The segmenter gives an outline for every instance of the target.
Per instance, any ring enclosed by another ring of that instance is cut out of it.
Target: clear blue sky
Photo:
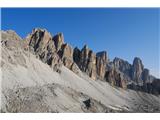
[[[159,29],[160,25],[160,10],[155,8],[153,9],[120,9],[111,8],[109,9],[93,9],[95,8],[89,9],[85,8],[81,9],[66,9],[38,8],[34,9],[34,8],[9,9],[5,8],[6,9],[2,9],[2,30],[6,30],[11,29],[15,30],[21,37],[25,37],[29,33],[30,33],[32,29],[36,27],[45,28],[54,35],[58,32],[63,32],[65,39],[65,41],[72,45],[73,47],[77,46],[81,49],[84,44],[88,44],[88,46],[96,52],[106,50],[108,53],[110,58],[119,57],[132,63],[134,57],[136,56],[140,57],[143,61],[145,67],[149,68],[154,75],[160,74],[159,67],[160,67],[159,62],[159,56],[160,52],[159,48],[160,44],[159,36],[160,32]]]

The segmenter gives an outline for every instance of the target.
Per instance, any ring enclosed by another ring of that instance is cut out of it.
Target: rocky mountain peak
[[[62,56],[63,57],[67,57],[72,59],[73,57],[73,51],[72,47],[68,44],[67,43],[63,45],[62,48],[62,53],[63,51]]]
[[[64,44],[64,40],[63,33],[58,33],[57,35],[53,36],[53,40],[55,44],[57,52],[58,51],[60,50],[62,45]]]
[[[42,51],[42,49],[45,49],[47,45],[48,47],[50,45],[49,42],[50,41],[51,43],[52,38],[51,34],[47,31],[45,29],[41,29],[37,28],[35,29],[33,29],[31,34],[28,36],[27,35],[27,39],[29,39],[29,45],[32,49],[33,46],[33,51],[36,52]],[[52,43],[52,48],[55,48],[53,44]]]
[[[126,61],[120,58],[116,57],[115,57],[113,61],[114,67],[118,69],[122,72],[123,72],[129,76],[130,73],[129,73],[132,66],[130,65],[132,64],[130,64]]]
[[[97,53],[96,54],[97,57],[102,59],[104,61],[108,62],[108,58],[107,53],[106,51],[102,51]]]
[[[133,66],[138,66],[142,68],[143,68],[142,60],[138,57],[135,57],[133,61]]]
[[[136,57],[135,57],[133,61],[132,70],[132,79],[137,82],[141,81],[142,80],[141,77],[142,73],[144,69],[144,67],[142,63],[142,60],[140,58]]]

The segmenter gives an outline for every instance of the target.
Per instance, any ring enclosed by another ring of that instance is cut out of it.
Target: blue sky
[[[145,67],[150,69],[152,74],[156,75],[160,74],[159,51],[160,40],[159,36],[160,32],[159,30],[160,24],[160,10],[155,8],[153,9],[141,8],[124,8],[126,9],[118,8],[111,8],[103,9],[105,8],[98,9],[92,8],[89,9],[85,8],[81,9],[79,8],[69,9],[65,8],[61,9],[55,8],[21,8],[15,8],[9,9],[4,7],[1,12],[2,12],[2,30],[6,30],[11,29],[15,30],[21,37],[25,37],[34,28],[38,27],[45,28],[54,35],[58,32],[63,32],[66,42],[70,44],[74,47],[77,46],[80,48],[82,48],[84,44],[88,44],[88,46],[96,52],[106,50],[111,60],[115,57],[119,57],[132,63],[135,56],[140,57],[142,60]]]

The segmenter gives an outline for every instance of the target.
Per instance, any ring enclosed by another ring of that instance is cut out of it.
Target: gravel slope
[[[19,49],[9,49],[5,47],[2,47],[1,66],[2,73],[1,84],[2,88],[1,99],[1,112],[160,112],[160,96],[155,96],[150,94],[128,90],[124,90],[120,88],[116,88],[112,87],[106,82],[98,80],[92,80],[81,72],[81,75],[77,75],[62,65],[61,73],[54,72],[50,67],[39,60],[33,55],[26,51]],[[89,100],[90,100],[89,107],[83,102]]]

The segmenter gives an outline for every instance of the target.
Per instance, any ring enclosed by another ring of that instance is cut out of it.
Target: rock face
[[[56,49],[53,39],[52,41],[52,37],[51,34],[44,29],[34,29],[30,35],[26,37],[28,38],[27,39],[29,43],[29,51],[31,51],[33,53],[40,59],[45,63],[46,63],[51,66],[54,70],[58,70],[58,69],[61,65],[62,64],[60,58],[56,53]]]
[[[30,35],[26,38],[28,42],[29,46],[29,50],[45,63],[46,63],[51,66],[54,70],[59,71],[59,70],[63,63],[67,68],[68,68],[72,70],[73,72],[78,73],[79,71],[79,70],[78,66],[74,63],[73,58],[73,51],[72,47],[68,44],[65,44],[64,42],[64,38],[62,33],[59,33],[53,37],[52,37],[50,33],[43,29],[34,29]]]
[[[115,67],[116,68],[120,70],[122,72],[129,76],[130,76],[130,72],[132,65],[130,64],[126,61],[116,57],[113,61],[113,63]]]
[[[158,95],[160,94],[160,79],[155,79],[152,83],[152,93]]]
[[[97,74],[100,78],[101,79],[103,80],[105,76],[106,70],[106,66],[109,61],[108,58],[107,54],[104,50],[103,52],[99,52],[96,54],[97,58],[96,63],[97,70]]]
[[[64,43],[64,38],[62,33],[58,33],[58,34],[53,37],[53,38],[57,52],[58,51],[62,48],[61,47]]]
[[[55,51],[55,47],[52,41],[52,37],[46,30],[40,29],[34,29],[31,34],[31,35],[27,37],[29,40],[29,45],[33,51],[39,54],[40,55],[42,51],[46,50],[51,51]]]
[[[112,86],[116,86],[126,89],[127,87],[126,82],[123,77],[123,74],[115,69],[112,69],[106,72],[106,81],[110,83]]]
[[[95,80],[95,79],[99,79],[103,80],[105,76],[106,68],[106,64],[107,66],[108,60],[107,53],[105,52],[100,52],[96,54],[93,51],[89,49],[87,45],[86,45],[81,49],[83,50],[79,50],[77,47],[74,49],[73,58],[75,62],[83,72],[86,72],[91,78]]]
[[[93,51],[89,49],[87,45],[85,45],[82,49],[80,55],[80,60],[79,65],[80,69],[88,74],[92,79],[96,79],[96,55],[97,54],[93,53]]]
[[[11,51],[14,47],[14,49],[18,47],[19,46],[20,46],[22,38],[16,34],[16,32],[12,30],[7,30],[9,31],[1,31],[1,42],[2,46],[4,46],[10,49]]]
[[[149,74],[149,70],[148,69],[144,69],[142,73],[142,79],[144,83],[149,82],[150,77]]]
[[[78,65],[80,65],[80,61],[81,53],[80,49],[79,49],[76,47],[75,46],[73,53],[73,58],[74,62]]]
[[[144,67],[140,58],[136,57],[135,56],[132,67],[132,72],[131,77],[132,75],[132,80],[133,80],[138,83],[140,83],[142,79],[141,76],[142,78],[142,74]]]

